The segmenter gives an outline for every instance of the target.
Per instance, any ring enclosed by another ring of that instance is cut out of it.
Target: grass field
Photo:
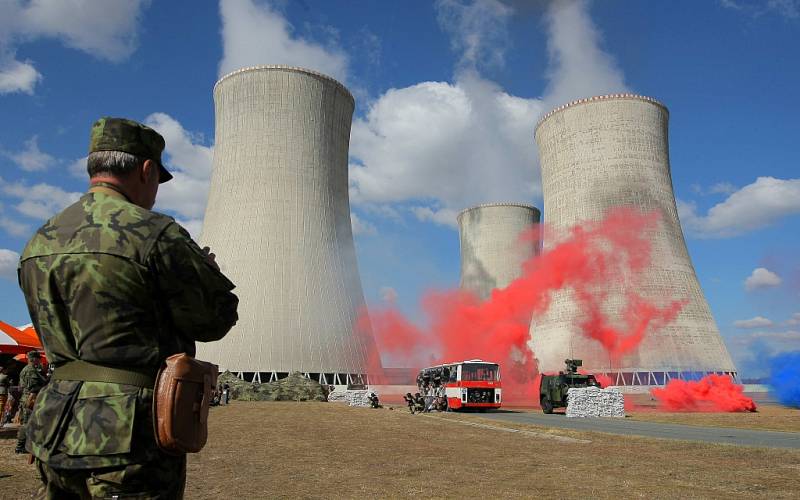
[[[332,403],[282,403],[234,402],[227,407],[213,408],[210,420],[211,437],[203,453],[189,456],[186,498],[347,498],[446,497],[529,498],[539,496],[566,498],[751,498],[756,496],[796,499],[800,490],[800,451],[762,449],[573,432],[514,425],[529,433],[509,433],[490,428],[463,425],[448,420],[466,419],[499,427],[503,426],[474,415],[440,414],[436,416],[411,415],[404,409],[360,409]],[[38,484],[32,469],[21,456],[13,455],[14,439],[7,430],[0,435],[0,495],[4,498],[27,498]],[[685,420],[708,418],[709,414],[681,414]],[[563,436],[585,441],[563,442],[548,436]],[[754,422],[768,413],[754,414]]]

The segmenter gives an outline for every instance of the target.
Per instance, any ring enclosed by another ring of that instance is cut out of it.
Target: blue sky
[[[177,177],[160,192],[157,206],[200,235],[214,141],[212,87],[219,76],[232,69],[254,64],[290,64],[323,71],[346,84],[358,101],[351,138],[351,200],[361,276],[368,303],[394,298],[401,309],[416,318],[418,296],[429,287],[457,287],[459,266],[455,213],[471,204],[512,200],[542,206],[538,161],[531,131],[541,114],[572,99],[625,90],[658,98],[670,108],[670,150],[674,187],[692,259],[723,336],[743,376],[762,376],[767,355],[800,348],[800,158],[797,90],[800,86],[800,4],[799,0],[630,2],[455,0],[396,2],[352,1],[140,1],[118,2],[54,0],[0,2],[0,319],[18,325],[30,322],[14,277],[17,255],[36,226],[78,197],[88,184],[83,170],[90,124],[101,115],[125,116],[150,123],[167,138],[167,162]]]

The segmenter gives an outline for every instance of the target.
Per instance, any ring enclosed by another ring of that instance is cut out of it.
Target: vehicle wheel
[[[548,397],[544,396],[542,396],[540,402],[543,413],[548,414],[552,414],[553,412],[553,407],[552,403]]]

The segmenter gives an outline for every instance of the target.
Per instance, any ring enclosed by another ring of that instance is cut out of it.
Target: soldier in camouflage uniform
[[[16,450],[15,448],[15,453],[25,453],[26,435],[26,425],[30,416],[33,407],[33,403],[36,399],[38,394],[47,382],[47,378],[43,375],[42,371],[40,355],[39,351],[30,351],[27,353],[28,363],[21,371],[19,377],[19,385],[22,390],[22,394],[20,398],[20,425],[18,429]]]
[[[158,449],[154,435],[152,403],[155,374],[167,356],[177,353],[195,354],[195,341],[213,341],[222,338],[236,322],[238,299],[232,292],[234,286],[220,271],[208,249],[200,249],[185,230],[170,217],[151,211],[159,184],[172,178],[160,161],[165,142],[157,132],[134,121],[116,118],[101,118],[92,127],[87,165],[91,186],[87,194],[45,223],[28,243],[20,259],[19,279],[34,326],[40,336],[48,358],[55,368],[52,380],[40,394],[28,424],[28,450],[34,455],[41,474],[46,498],[182,498],[185,481],[186,456],[169,456]]]

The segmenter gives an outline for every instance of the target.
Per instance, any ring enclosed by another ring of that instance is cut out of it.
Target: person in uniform
[[[3,367],[0,371],[0,426],[5,423],[5,412],[6,404],[8,399],[8,395],[10,383],[10,378],[8,374],[8,367]]]
[[[208,248],[202,250],[173,218],[152,211],[159,185],[173,178],[160,161],[165,145],[163,137],[152,129],[129,119],[106,117],[92,125],[87,166],[91,184],[87,194],[45,223],[29,241],[20,258],[19,280],[34,327],[40,336],[47,356],[55,368],[51,382],[41,391],[28,424],[28,450],[34,455],[47,498],[182,498],[185,484],[186,456],[169,455],[159,449],[155,439],[152,405],[155,374],[166,358],[175,353],[195,354],[195,341],[211,342],[223,338],[238,319],[234,285],[223,275]]]
[[[42,371],[40,353],[37,351],[28,351],[27,356],[28,363],[21,371],[19,377],[19,382],[22,392],[19,409],[20,413],[20,425],[18,429],[16,449],[15,453],[20,454],[26,452],[26,425],[30,417],[36,399],[39,393],[48,381]]]

